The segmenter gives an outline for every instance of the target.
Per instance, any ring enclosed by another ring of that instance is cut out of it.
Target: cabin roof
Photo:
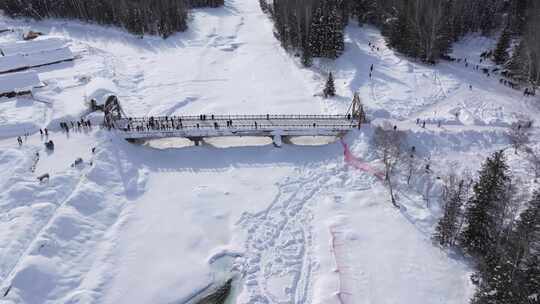
[[[47,38],[49,39],[44,39],[28,41],[20,41],[8,43],[0,44],[0,50],[4,56],[8,56],[20,54],[24,55],[32,53],[40,52],[48,50],[53,50],[62,48],[66,46],[66,40],[58,38]]]
[[[74,60],[74,55],[68,47],[64,47],[59,49],[45,50],[27,54],[17,54],[0,57],[0,73],[4,73],[36,67],[70,60]]]
[[[13,73],[2,75],[0,75],[0,94],[4,94],[14,92],[18,92],[29,91],[33,88],[41,84],[38,74],[34,71],[27,71],[25,72]]]

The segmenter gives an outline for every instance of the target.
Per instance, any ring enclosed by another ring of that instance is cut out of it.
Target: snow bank
[[[119,91],[117,86],[112,80],[101,77],[96,77],[91,79],[89,83],[86,86],[87,102],[93,99],[96,100],[97,105],[104,105],[107,98],[111,95],[116,95]]]

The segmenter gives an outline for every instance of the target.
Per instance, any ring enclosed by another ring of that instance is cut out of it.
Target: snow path
[[[38,283],[28,285],[27,293],[19,294],[19,290],[11,290],[9,294],[19,295],[22,303],[42,303],[53,294],[62,295],[57,301],[65,302],[74,301],[86,301],[100,294],[92,293],[81,294],[77,289],[86,290],[84,277],[88,278],[98,268],[94,264],[100,257],[100,253],[106,254],[107,247],[102,244],[103,240],[107,239],[106,235],[116,223],[125,200],[121,197],[129,197],[138,185],[130,185],[130,179],[138,177],[138,173],[122,167],[122,162],[115,160],[116,156],[111,153],[117,148],[105,149],[106,143],[103,150],[92,159],[95,165],[91,167],[87,163],[81,168],[72,168],[51,172],[51,168],[42,168],[48,165],[62,152],[54,152],[49,156],[41,150],[42,158],[36,169],[40,172],[45,169],[52,174],[51,181],[45,185],[38,185],[42,190],[35,191],[34,195],[41,198],[37,202],[53,199],[54,203],[40,207],[43,203],[33,203],[22,209],[13,208],[10,212],[21,216],[28,212],[32,212],[43,209],[35,221],[19,227],[8,220],[6,224],[11,225],[11,229],[25,229],[24,239],[11,243],[7,249],[8,259],[2,260],[11,263],[2,266],[3,273],[2,292],[6,291],[10,286],[20,287],[32,282]],[[55,137],[57,151],[63,148],[71,141],[86,143],[82,148],[88,152],[92,146],[88,141],[97,137],[80,134],[72,134],[70,138],[57,137],[52,132],[50,137]],[[93,279],[94,284],[98,284],[104,278],[104,274]],[[37,138],[30,138],[23,148],[35,141],[42,141]],[[25,182],[30,187],[35,187],[36,180]],[[9,190],[6,194],[12,196],[17,193]],[[101,184],[104,177],[108,184]],[[17,255],[17,260],[10,260]],[[57,188],[59,192],[50,191]],[[9,202],[9,198],[2,201]]]
[[[142,41],[124,42],[111,41],[94,43],[102,52],[99,54],[110,68],[113,77],[121,90],[119,96],[125,110],[132,115],[171,115],[176,113],[191,114],[202,112],[228,114],[233,108],[235,113],[275,114],[280,113],[321,113],[319,107],[312,107],[313,101],[311,83],[304,80],[312,72],[298,69],[294,61],[281,47],[272,34],[272,24],[260,10],[257,2],[243,1],[227,1],[225,8],[211,9],[197,9],[189,31],[179,34],[165,42],[149,38]],[[272,96],[289,96],[276,102],[271,102]],[[285,77],[289,80],[276,82],[270,80]],[[115,48],[115,52],[111,53],[110,48]]]
[[[248,296],[240,303],[310,303],[312,278],[312,269],[315,263],[312,255],[312,239],[311,224],[312,214],[304,207],[328,179],[327,175],[313,172],[309,169],[299,180],[287,180],[278,185],[278,194],[271,205],[267,209],[255,214],[244,214],[238,223],[248,231],[244,271]]]
[[[39,218],[43,225],[35,224],[33,228],[36,232],[33,236],[30,232],[26,236],[29,241],[25,246],[20,255],[9,265],[4,266],[1,268],[10,269],[6,272],[0,274],[2,281],[12,279],[12,275],[15,269],[24,257],[28,256],[32,250],[38,247],[43,248],[37,245],[39,237],[48,229],[49,229],[55,219],[60,212],[59,212],[67,203],[70,195],[72,195],[77,187],[82,183],[82,177],[83,173],[78,176],[72,176],[69,183],[66,188],[68,188],[67,193],[62,193],[59,200],[59,203],[50,210],[50,215]]]

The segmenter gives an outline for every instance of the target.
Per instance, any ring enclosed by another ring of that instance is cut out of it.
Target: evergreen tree
[[[339,4],[338,0],[333,2],[330,2],[332,5],[329,10],[327,18],[327,27],[326,31],[327,33],[327,37],[324,49],[325,49],[325,57],[333,59],[338,58],[343,52],[345,47],[344,44],[344,36],[343,32],[344,24],[343,17],[339,9]]]
[[[473,304],[506,304],[539,303],[538,292],[540,288],[540,270],[539,266],[540,246],[540,192],[536,192],[531,200],[527,209],[522,212],[514,230],[508,239],[504,240],[502,249],[497,252],[492,252],[482,261],[480,271],[476,274],[481,278],[479,288],[472,301]]]
[[[309,48],[306,48],[302,53],[302,58],[301,58],[303,66],[307,67],[311,67],[313,63],[313,60]]]
[[[314,57],[323,57],[324,53],[324,42],[325,38],[324,27],[325,27],[324,22],[324,13],[322,7],[317,7],[314,11],[311,24],[309,38],[309,50],[310,54]]]
[[[387,41],[390,47],[394,48],[408,56],[417,57],[419,53],[418,48],[419,42],[413,30],[412,26],[409,21],[409,19],[405,11],[404,11],[399,14],[400,15],[388,24],[383,32],[387,38]]]
[[[512,78],[516,80],[521,82],[525,82],[529,79],[530,73],[530,67],[531,63],[527,55],[527,49],[525,41],[522,40],[517,46],[514,50],[513,54],[509,61],[507,62],[506,67]]]
[[[464,249],[470,254],[480,258],[487,257],[488,253],[496,251],[500,234],[502,230],[503,219],[508,201],[508,186],[511,180],[508,174],[508,169],[503,151],[500,151],[495,153],[487,159],[479,173],[479,180],[474,186],[474,194],[467,204],[466,211],[466,221],[467,225],[461,235],[461,243]]]
[[[501,65],[501,64],[505,64],[509,58],[508,49],[510,46],[511,39],[511,35],[509,27],[505,27],[499,39],[496,47],[494,51],[493,58],[495,63]]]
[[[151,1],[135,0],[57,0],[53,1],[47,0],[2,0],[0,4],[0,8],[10,17],[29,17],[37,19],[52,18],[68,18],[77,19],[88,22],[95,22],[99,24],[117,25],[137,35],[154,34],[166,37],[177,31],[183,31],[187,30],[188,11],[190,7],[197,7],[208,6],[215,7],[223,5],[223,0],[155,0]]]
[[[335,96],[336,92],[335,91],[335,87],[333,75],[330,71],[325,87],[324,92],[323,91],[325,98],[326,98],[330,96],[331,97]]]
[[[524,281],[522,292],[522,298],[529,302],[521,302],[523,303],[536,304],[540,304],[540,254],[539,252],[540,248],[536,248],[536,253],[530,256],[527,260],[526,268],[523,281]]]
[[[313,13],[310,31],[309,40],[310,51],[313,57],[321,57],[334,59],[340,56],[344,49],[344,37],[343,33],[344,23],[340,9],[341,0],[330,0],[326,1],[321,1]]]
[[[523,303],[518,300],[519,296],[514,293],[513,268],[510,262],[506,258],[502,258],[490,253],[488,257],[483,260],[480,272],[477,275],[482,278],[479,283],[479,288],[471,301],[472,304],[518,304]]]

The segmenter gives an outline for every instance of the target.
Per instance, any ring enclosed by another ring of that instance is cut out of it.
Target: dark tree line
[[[89,22],[95,22],[99,24],[120,26],[137,35],[156,34],[165,37],[179,31],[187,30],[188,13],[189,7],[216,6],[223,5],[223,0],[154,0],[150,1],[144,0],[2,0],[0,4],[0,8],[10,17],[29,17],[37,19],[52,18],[50,17],[76,19]]]
[[[188,0],[188,2],[191,8],[211,7],[219,7],[224,5],[224,0]]]
[[[261,6],[264,11],[270,14],[275,23],[275,34],[282,44],[286,49],[295,51],[298,55],[302,57],[302,62],[307,66],[311,65],[312,57],[338,58],[344,50],[344,29],[349,15],[346,9],[346,0],[275,0],[271,5],[265,0],[261,0]]]
[[[540,2],[535,0],[523,0],[519,1],[515,0],[515,2],[519,2],[512,14],[507,18],[505,30],[501,36],[495,52],[501,54],[499,58],[495,58],[496,62],[505,66],[508,72],[508,76],[522,83],[527,83],[536,86],[540,84]],[[517,43],[512,48],[509,42],[510,39],[515,39]],[[512,56],[509,55],[508,50],[512,50]]]
[[[387,39],[390,46],[407,55],[429,62],[435,62],[442,56],[446,55],[450,49],[451,44],[467,33],[480,32],[486,35],[499,30],[504,30],[508,33],[506,45],[510,45],[510,35],[521,35],[529,26],[533,26],[535,6],[538,6],[538,1],[532,0],[351,0],[353,13],[361,23],[370,23],[381,27]],[[539,15],[536,11],[537,20]]]
[[[521,82],[527,82],[538,85],[540,81],[540,8],[540,1],[534,0],[326,0],[275,0],[271,2],[260,0],[262,9],[270,14],[275,23],[276,35],[286,49],[292,50],[303,59],[304,64],[309,65],[313,57],[337,58],[344,50],[343,29],[351,17],[355,18],[362,24],[368,23],[380,27],[389,46],[408,56],[420,59],[425,62],[434,63],[449,53],[452,43],[471,32],[480,32],[487,35],[500,31],[503,33],[496,49],[492,51],[494,61],[505,66],[510,77]]]
[[[478,269],[472,278],[478,290],[470,303],[477,304],[525,304],[540,303],[540,233],[540,192],[536,192],[528,202],[524,202],[517,189],[507,165],[503,151],[495,153],[487,159],[479,172],[479,178],[474,184],[472,193],[469,189],[470,180],[458,178],[454,176],[446,181],[445,194],[443,198],[443,216],[439,222],[434,237],[443,246],[457,246],[477,261]]]

